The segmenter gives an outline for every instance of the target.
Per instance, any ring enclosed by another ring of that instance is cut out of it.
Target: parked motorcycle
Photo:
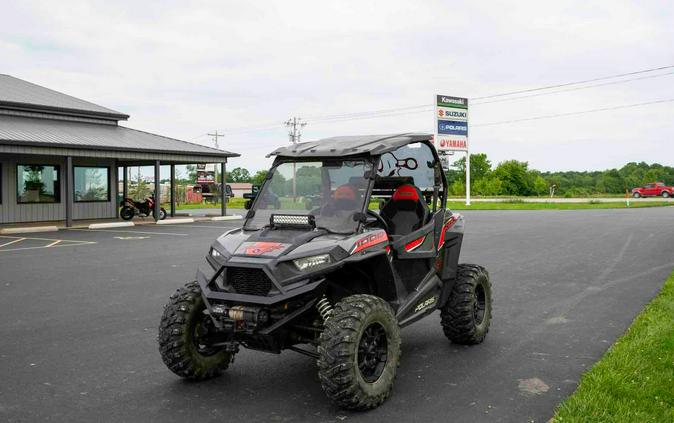
[[[152,215],[154,218],[154,210],[155,200],[152,194],[149,198],[143,201],[136,201],[130,198],[125,198],[121,203],[120,217],[124,220],[131,220],[134,216],[145,217]],[[166,218],[167,214],[166,210],[162,207],[160,207],[159,216],[159,220],[163,220]]]

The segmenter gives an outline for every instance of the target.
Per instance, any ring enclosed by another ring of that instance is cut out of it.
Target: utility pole
[[[219,149],[219,145],[218,140],[219,137],[224,137],[224,134],[220,133],[216,130],[215,133],[210,133],[206,135],[214,137],[214,142],[216,150],[217,149]]]
[[[302,118],[294,117],[285,122],[285,126],[291,128],[289,132],[289,139],[292,145],[296,144],[300,141],[302,128],[308,123],[302,122]],[[297,163],[293,162],[293,180],[292,184],[293,194],[293,203],[295,203],[297,194],[296,185],[296,164]]]

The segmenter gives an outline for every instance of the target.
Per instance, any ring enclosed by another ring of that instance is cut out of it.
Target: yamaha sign
[[[438,151],[468,151],[468,99],[457,97],[441,95],[435,95],[435,134],[434,143]]]

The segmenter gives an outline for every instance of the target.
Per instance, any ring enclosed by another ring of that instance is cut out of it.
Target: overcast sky
[[[431,111],[373,119],[336,122],[311,122],[310,117],[430,104],[434,93],[471,98],[646,69],[674,64],[674,4],[661,1],[514,1],[510,2],[442,1],[281,1],[141,2],[17,1],[0,0],[0,71],[132,115],[123,125],[211,146],[207,132],[276,125],[294,115],[310,119],[303,133],[303,141],[335,135],[432,131],[434,120]],[[473,152],[486,152],[494,163],[508,159],[528,161],[533,168],[544,170],[581,170],[619,167],[631,160],[674,165],[674,102],[585,115],[481,127],[485,123],[674,98],[674,69],[639,76],[668,74],[631,82],[505,102],[477,105],[470,109],[470,144]],[[288,143],[287,129],[279,128],[226,135],[220,147],[243,154],[229,164],[256,170],[268,167],[267,152]]]

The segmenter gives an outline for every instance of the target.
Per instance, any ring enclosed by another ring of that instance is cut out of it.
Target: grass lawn
[[[520,201],[486,202],[472,202],[471,206],[466,206],[464,201],[448,201],[448,208],[452,210],[541,210],[545,209],[558,210],[597,209],[603,209],[626,208],[626,202],[596,202],[591,200],[581,203],[531,203]],[[674,206],[674,202],[670,201],[664,201],[660,202],[630,202],[630,208],[656,207],[665,206]]]
[[[496,202],[473,202],[470,206],[466,206],[464,201],[453,201],[449,200],[447,204],[449,209],[454,210],[541,210],[545,209],[558,210],[593,209],[603,209],[626,208],[625,202],[596,202],[591,200],[581,203],[528,203],[520,200]],[[219,209],[220,207],[219,203],[202,203],[198,204],[182,204],[177,206],[177,210],[204,209],[208,208]],[[661,202],[630,202],[630,208],[654,207],[667,206],[674,206],[674,201],[663,201]],[[231,198],[227,204],[228,208],[243,209],[246,200],[242,198]],[[286,201],[284,207],[288,209],[306,210],[305,202],[297,202],[294,206]],[[369,209],[378,210],[378,203],[372,202]],[[163,206],[168,209],[168,204]]]
[[[639,315],[628,330],[608,351],[603,358],[584,374],[576,392],[559,406],[552,422],[556,423],[577,422],[669,422],[674,422],[674,272],[666,282],[660,293]]]

